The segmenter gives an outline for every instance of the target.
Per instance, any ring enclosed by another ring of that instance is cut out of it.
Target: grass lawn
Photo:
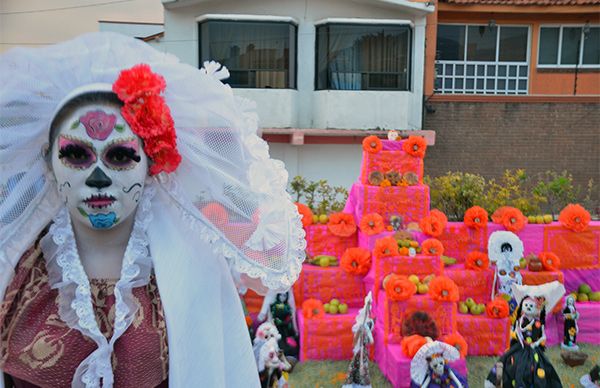
[[[290,384],[292,388],[340,387],[344,380],[349,361],[312,361],[298,364],[290,376]],[[579,378],[590,371],[593,365],[599,363],[600,357],[600,346],[580,344],[582,351],[586,352],[589,356],[585,364],[578,367],[572,368],[564,364],[560,356],[560,346],[549,348],[547,354],[558,373],[565,388],[580,387]],[[483,386],[483,382],[497,357],[467,357],[467,361],[469,373],[468,380],[471,387],[477,388]],[[370,368],[373,388],[392,386],[382,374],[376,364],[372,363]]]

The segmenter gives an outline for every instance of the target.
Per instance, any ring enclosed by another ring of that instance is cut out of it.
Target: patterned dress
[[[0,367],[16,387],[70,387],[75,372],[80,363],[97,348],[95,342],[61,320],[58,311],[58,290],[50,288],[46,266],[41,250],[37,244],[23,255],[15,270],[15,275],[8,287],[0,308]],[[134,289],[133,294],[140,307],[132,324],[115,344],[112,362],[116,387],[167,387],[168,361],[167,331],[160,297],[154,275],[148,284]],[[115,301],[114,290],[117,280],[105,280],[91,279],[90,284],[96,319],[103,334],[109,339],[112,335],[115,312]]]

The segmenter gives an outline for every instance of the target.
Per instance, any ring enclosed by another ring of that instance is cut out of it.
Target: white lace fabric
[[[49,233],[40,241],[49,276],[49,283],[52,289],[57,289],[59,294],[59,316],[70,327],[79,331],[96,342],[98,348],[87,357],[78,367],[73,379],[73,387],[113,387],[114,381],[111,359],[114,345],[131,324],[139,307],[132,296],[132,289],[148,284],[153,263],[148,248],[148,239],[146,231],[152,219],[151,202],[156,188],[146,186],[136,213],[132,232],[124,254],[120,277],[115,287],[115,318],[112,337],[108,341],[100,330],[94,312],[89,279],[81,263],[69,214],[66,207],[61,208],[50,228]]]

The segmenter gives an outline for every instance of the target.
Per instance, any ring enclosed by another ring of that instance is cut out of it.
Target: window
[[[551,67],[600,67],[600,26],[586,26],[542,26],[540,30],[538,62],[538,67],[544,68]]]
[[[230,78],[225,81],[233,87],[242,88],[296,88],[296,25],[286,22],[231,21],[217,20],[210,20],[199,23],[200,64],[208,60],[214,60],[227,67],[230,73]]]
[[[317,27],[316,90],[410,90],[411,27],[407,25],[361,25],[339,24],[325,24]]]
[[[528,89],[528,56],[529,28],[524,26],[453,25],[439,24],[437,34],[436,73],[435,91],[442,93],[471,94],[526,94]]]

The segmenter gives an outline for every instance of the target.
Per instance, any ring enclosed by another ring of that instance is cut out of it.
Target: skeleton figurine
[[[292,290],[282,293],[278,293],[273,291],[269,291],[263,300],[263,304],[260,312],[258,316],[259,321],[267,320],[275,325],[280,336],[278,340],[280,349],[284,352],[286,356],[297,359],[299,354],[299,345],[298,328],[296,318],[296,310],[293,292]],[[289,359],[293,362],[295,360]]]
[[[522,276],[519,271],[520,269],[520,260],[523,256],[524,249],[522,241],[513,232],[503,231],[498,231],[491,234],[488,243],[488,254],[491,262],[496,264],[496,269],[494,275],[493,285],[490,299],[494,299],[496,292],[509,295],[511,298],[510,306],[512,312],[516,307],[511,287],[514,284],[522,284]]]
[[[466,379],[451,367],[447,363],[460,359],[460,355],[457,349],[452,346],[442,342],[429,340],[426,344],[421,347],[411,361],[410,375],[411,381],[410,388],[468,388],[468,383]]]
[[[281,338],[281,336],[274,324],[268,321],[263,323],[257,328],[255,337],[253,343],[253,349],[255,358],[258,366],[260,358],[260,353],[262,348],[267,342],[273,338],[275,341],[279,341]]]
[[[288,363],[279,347],[275,338],[271,338],[262,345],[259,353],[258,364],[259,375],[261,383],[261,388],[288,388],[287,377],[287,371],[291,369],[291,365]]]

